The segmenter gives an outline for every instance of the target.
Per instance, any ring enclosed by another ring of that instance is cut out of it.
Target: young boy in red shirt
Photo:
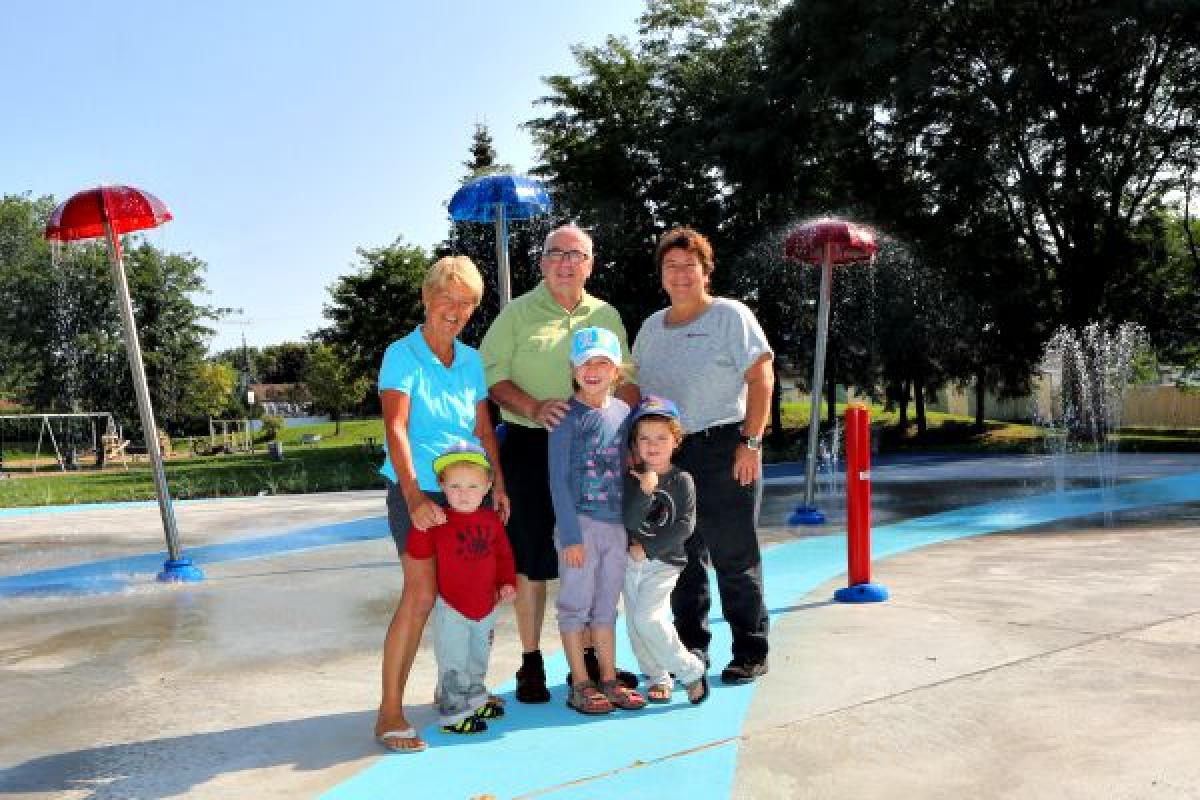
[[[479,733],[488,729],[485,720],[503,716],[503,707],[488,703],[489,694],[484,684],[492,640],[497,603],[509,600],[515,595],[515,571],[512,553],[501,519],[494,510],[480,506],[492,485],[491,466],[483,449],[463,442],[447,451],[433,461],[433,468],[447,500],[446,523],[423,531],[413,528],[408,536],[407,553],[417,559],[436,557],[438,594],[433,613],[433,634],[439,677],[434,699],[446,733]]]

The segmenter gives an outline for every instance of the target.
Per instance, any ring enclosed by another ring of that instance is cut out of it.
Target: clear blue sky
[[[166,202],[176,220],[150,233],[150,240],[169,251],[189,251],[208,263],[209,304],[244,308],[249,325],[221,325],[212,346],[259,345],[298,339],[319,325],[328,285],[351,269],[357,247],[386,245],[398,236],[427,247],[443,239],[449,229],[444,205],[459,183],[476,121],[489,126],[501,161],[524,172],[536,161],[531,140],[518,126],[539,113],[533,102],[545,93],[543,75],[576,73],[572,44],[600,44],[609,33],[634,38],[643,0],[475,2],[223,0],[196,2],[62,0],[6,3],[0,25],[0,58],[5,112],[0,127],[0,193],[53,194],[60,202],[76,191],[103,183],[125,183],[149,190]]]

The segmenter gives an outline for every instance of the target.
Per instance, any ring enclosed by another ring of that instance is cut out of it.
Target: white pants
[[[673,673],[685,685],[699,679],[706,671],[703,662],[682,645],[671,618],[670,596],[681,571],[679,567],[649,558],[638,561],[629,557],[624,579],[624,598],[626,627],[640,670],[647,678],[649,685],[673,684],[669,673]]]
[[[433,612],[433,633],[435,656],[438,668],[438,681],[434,697],[442,725],[453,725],[467,718],[486,703],[489,695],[484,684],[489,660],[496,610],[480,621],[467,618],[438,597]]]

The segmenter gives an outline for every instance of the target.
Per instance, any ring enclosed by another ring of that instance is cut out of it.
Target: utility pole
[[[241,334],[242,348],[242,384],[241,388],[244,396],[244,393],[249,390],[250,381],[251,377],[250,373],[246,340],[244,329]]]

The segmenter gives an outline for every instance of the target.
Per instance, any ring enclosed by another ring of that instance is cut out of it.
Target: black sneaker
[[[755,662],[746,662],[735,659],[728,664],[721,673],[721,679],[723,683],[736,685],[749,683],[768,673],[767,661]]]
[[[488,727],[485,721],[474,715],[472,715],[453,725],[443,725],[442,730],[447,733],[460,734],[474,734],[486,732]]]
[[[546,685],[546,678],[543,661],[539,650],[523,654],[523,664],[516,674],[516,686],[515,695],[517,700],[522,703],[546,703],[550,701],[550,693]]]

